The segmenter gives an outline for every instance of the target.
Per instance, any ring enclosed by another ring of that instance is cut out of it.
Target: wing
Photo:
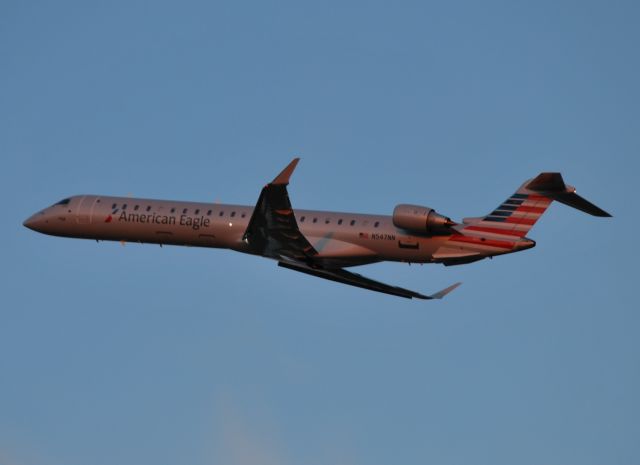
[[[379,282],[355,273],[350,272],[343,269],[323,269],[313,268],[302,263],[279,261],[279,266],[318,277],[345,284],[387,294],[406,298],[431,299],[440,299],[458,287],[462,283],[457,283],[431,295],[425,295],[406,289]]]
[[[274,180],[263,188],[246,230],[242,239],[248,244],[253,252],[268,257],[280,259],[286,258],[298,261],[306,261],[317,253],[301,232],[298,227],[286,187],[300,158],[295,158]]]
[[[309,265],[318,253],[299,230],[287,191],[286,187],[299,159],[297,157],[270,183],[263,188],[247,228],[242,239],[248,244],[252,252],[279,260],[279,266],[318,277],[362,288],[405,298],[440,299],[460,285],[457,283],[432,295],[425,295],[399,287],[391,286],[339,268],[335,269],[314,268]]]

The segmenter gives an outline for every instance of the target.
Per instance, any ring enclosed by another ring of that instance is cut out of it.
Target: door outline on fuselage
[[[76,209],[76,224],[92,224],[93,211],[96,204],[99,198],[94,196],[83,196],[80,200]],[[92,204],[89,206],[89,202]]]

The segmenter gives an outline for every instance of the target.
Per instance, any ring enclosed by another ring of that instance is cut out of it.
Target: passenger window
[[[118,204],[114,203],[113,202],[112,209],[116,209],[117,205]]]
[[[351,220],[350,225],[353,226],[355,225],[356,221],[355,220]]]
[[[176,209],[174,206],[173,208],[171,208],[170,212],[173,213],[175,213]]]
[[[126,210],[127,206],[127,204],[123,204],[122,209],[122,210]]]
[[[224,211],[220,211],[219,215],[221,218],[224,214]]]
[[[207,216],[211,216],[212,212],[212,210],[208,210],[207,212]]]
[[[137,211],[139,209],[139,205],[135,205],[134,210],[135,211]]]
[[[236,212],[234,211],[232,211],[230,216],[233,217],[235,217]]]
[[[377,221],[374,223],[374,227],[377,228],[379,225],[379,221]]]
[[[303,216],[300,218],[300,222],[304,222],[305,218],[305,216]]]
[[[199,209],[196,209],[195,212],[196,215],[198,215],[200,211]]]
[[[241,218],[245,218],[246,217],[246,213],[243,212],[241,215]]]
[[[151,209],[151,206],[147,206],[146,210],[148,213]]]
[[[330,223],[330,219],[328,218],[325,220],[325,224],[329,224]]]
[[[317,218],[313,218],[313,223],[317,223]]]
[[[340,219],[338,221],[338,225],[341,225],[343,221],[344,220]]]
[[[185,207],[182,212],[182,213],[186,215],[188,211],[187,207],[186,209]]]

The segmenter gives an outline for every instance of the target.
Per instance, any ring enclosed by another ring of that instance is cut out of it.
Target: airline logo
[[[201,228],[209,228],[211,224],[211,220],[204,216],[193,217],[184,214],[179,216],[171,215],[158,215],[154,213],[144,214],[146,213],[129,213],[122,211],[117,217],[117,222],[149,224],[175,225],[186,226],[194,230],[198,230]],[[105,223],[111,223],[114,219],[110,213],[104,220]]]

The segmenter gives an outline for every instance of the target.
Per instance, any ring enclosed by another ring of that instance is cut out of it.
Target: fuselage
[[[90,195],[78,195],[63,200],[31,216],[24,224],[31,229],[50,235],[87,239],[232,249],[239,252],[252,253],[243,236],[254,210],[253,206]],[[384,261],[396,261],[414,263],[445,262],[438,253],[446,243],[450,255],[452,237],[417,235],[394,226],[391,216],[295,209],[295,217],[300,230],[318,252],[317,259],[329,266],[344,267]],[[456,243],[457,256],[477,259],[517,251],[531,246],[532,241],[514,240],[512,244],[502,242],[498,247],[487,247],[486,238],[481,245],[479,237],[477,243]]]

